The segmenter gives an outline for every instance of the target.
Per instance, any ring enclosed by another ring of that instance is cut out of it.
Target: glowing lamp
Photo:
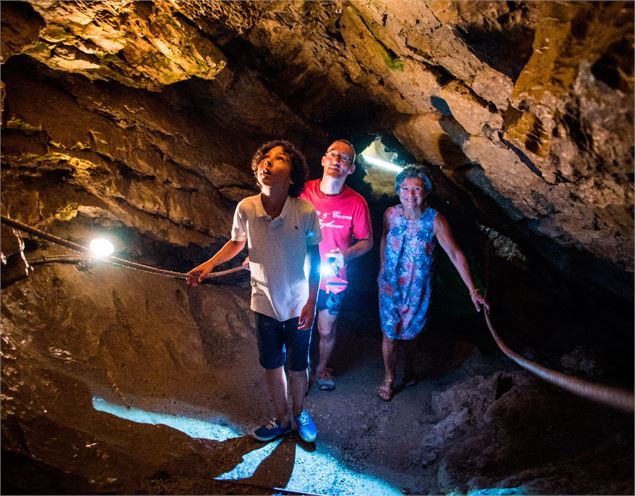
[[[335,276],[335,270],[332,264],[328,263],[323,263],[321,266],[321,276],[322,280],[330,279],[331,278]]]
[[[97,257],[101,257],[108,256],[112,254],[114,250],[114,245],[109,241],[102,238],[98,238],[91,241],[89,246],[92,252],[93,256]]]

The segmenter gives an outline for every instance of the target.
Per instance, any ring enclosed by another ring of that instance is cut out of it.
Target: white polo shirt
[[[305,262],[307,255],[307,246],[318,245],[322,238],[317,213],[311,204],[298,198],[288,197],[279,216],[273,219],[264,211],[260,194],[243,199],[237,206],[232,225],[232,241],[247,241],[250,263],[252,292],[250,309],[281,321],[299,316],[303,307],[307,301],[309,293],[308,281],[304,271]]]

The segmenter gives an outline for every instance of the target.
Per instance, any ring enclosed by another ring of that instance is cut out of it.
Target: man
[[[343,287],[347,286],[346,267],[348,262],[368,252],[373,246],[371,221],[368,206],[363,197],[345,184],[346,178],[355,171],[355,150],[351,143],[343,139],[338,139],[330,145],[321,160],[323,174],[321,179],[308,181],[300,198],[312,202],[318,213],[322,235],[322,240],[319,245],[322,267],[322,276],[317,306],[318,315],[319,357],[316,373],[316,382],[321,390],[329,391],[335,389],[335,383],[331,371],[327,366],[332,354],[336,340],[336,323],[344,295]]]
[[[303,405],[307,384],[307,369],[312,326],[315,314],[318,289],[320,256],[317,246],[321,238],[318,219],[314,208],[308,203],[297,198],[304,185],[308,170],[305,158],[293,144],[281,139],[263,144],[252,158],[252,167],[261,193],[242,200],[236,207],[230,240],[211,258],[190,271],[188,282],[195,287],[218,265],[235,257],[248,245],[252,287],[251,308],[255,312],[260,365],[265,369],[265,379],[274,408],[276,418],[254,431],[254,437],[261,441],[270,441],[291,432],[291,417],[293,417],[300,437],[306,442],[314,442],[317,436],[317,427]],[[308,279],[304,272],[304,264],[307,256],[310,264]],[[290,380],[288,385],[284,367],[286,362]],[[288,391],[291,398],[291,412],[288,403]]]

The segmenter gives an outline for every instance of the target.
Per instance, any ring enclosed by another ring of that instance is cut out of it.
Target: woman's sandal
[[[390,401],[393,396],[393,380],[384,380],[382,384],[379,387],[377,393],[380,398],[385,401]]]

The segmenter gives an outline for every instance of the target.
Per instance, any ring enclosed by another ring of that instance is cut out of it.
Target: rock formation
[[[6,211],[45,226],[56,216],[69,217],[80,211],[97,216],[111,215],[126,225],[181,246],[190,241],[204,243],[203,233],[219,235],[225,231],[228,207],[203,214],[201,207],[239,198],[250,181],[233,169],[249,173],[245,162],[256,142],[269,134],[298,139],[311,156],[328,134],[343,133],[362,141],[371,133],[394,134],[409,153],[437,165],[452,182],[469,191],[478,207],[484,201],[515,224],[514,237],[529,236],[535,246],[556,246],[561,259],[583,251],[618,272],[633,273],[632,4],[619,2],[586,4],[537,3],[369,1],[341,2],[52,2],[8,3],[3,10],[4,110],[4,162]],[[75,186],[75,198],[34,207],[38,200],[31,198],[18,212],[9,192],[24,180],[56,173]],[[229,152],[224,145],[237,132],[243,137]],[[609,288],[617,286],[591,273],[586,275]],[[554,250],[543,249],[544,258],[555,258]],[[482,221],[496,223],[483,212]],[[555,264],[566,271],[566,261]]]
[[[153,2],[29,0],[2,3],[2,214],[83,244],[94,228],[121,235],[120,255],[185,271],[228,237],[235,202],[257,191],[248,161],[260,142],[281,136],[300,145],[317,175],[320,154],[333,137],[346,136],[361,150],[379,136],[387,149],[405,160],[424,160],[432,164],[439,201],[477,253],[489,244],[491,265],[508,264],[523,282],[537,276],[531,287],[565,299],[574,294],[598,312],[607,300],[628,311],[614,318],[618,342],[632,318],[633,278],[633,2],[526,2],[382,0],[267,1],[159,0]],[[147,347],[150,355],[175,349],[169,363],[183,372],[187,353],[177,342],[193,338],[188,333],[147,343],[142,324],[125,315],[136,306],[130,301],[120,305],[114,289],[106,296],[86,290],[92,305],[106,298],[114,321],[80,340],[59,336],[29,351],[28,316],[35,317],[41,331],[76,332],[65,309],[49,313],[42,299],[63,282],[77,288],[83,287],[72,270],[47,268],[37,280],[49,290],[25,290],[32,272],[23,256],[25,245],[3,226],[3,263],[14,260],[3,301],[3,388],[24,403],[38,394],[24,392],[24,381],[12,378],[35,372],[17,365],[21,346],[27,356],[56,353],[65,338],[76,343],[69,356],[90,362],[102,352],[104,361],[90,365],[106,374],[105,384],[117,389],[120,353],[127,363],[144,359],[126,347]],[[16,446],[15,427],[27,410],[3,408],[3,434]],[[362,174],[358,181],[375,203],[371,206],[378,217],[387,199]],[[49,256],[56,251],[46,244],[26,240],[32,256]],[[519,287],[508,292],[531,303],[535,297]],[[123,325],[128,337],[121,344],[114,338],[116,325]],[[244,300],[230,295],[231,305],[244,309]],[[20,309],[21,298],[42,311]],[[443,440],[435,439],[434,449],[443,450]],[[373,274],[364,280],[372,291]],[[197,367],[206,361],[196,352]],[[170,383],[164,376],[148,380]]]

